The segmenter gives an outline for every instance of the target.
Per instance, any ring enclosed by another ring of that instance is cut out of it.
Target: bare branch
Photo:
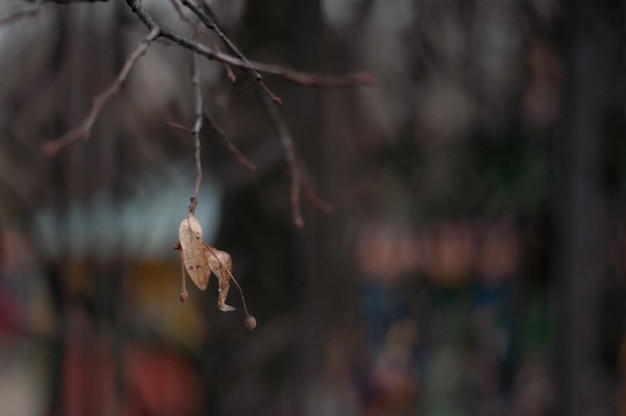
[[[275,65],[259,63],[255,65],[257,69],[265,73],[279,76],[290,82],[308,87],[329,88],[341,88],[368,85],[375,82],[375,77],[372,73],[364,71],[352,74],[337,76],[323,76],[316,74],[302,72],[286,67]]]
[[[205,109],[204,114],[211,126],[220,137],[226,147],[236,159],[238,163],[239,163],[247,169],[252,172],[256,171],[256,165],[248,159],[241,152],[232,142],[220,126],[215,121]],[[183,125],[173,122],[167,122],[168,125],[172,127],[187,133],[193,135],[193,129]]]
[[[152,42],[158,38],[166,39],[192,52],[193,65],[192,82],[194,88],[195,122],[192,129],[170,122],[171,126],[193,134],[195,146],[194,156],[197,174],[195,187],[189,208],[190,213],[194,213],[202,178],[200,132],[202,126],[203,106],[196,55],[220,62],[226,66],[230,78],[234,79],[231,66],[241,68],[246,71],[257,83],[267,111],[280,139],[291,176],[291,200],[293,220],[296,226],[302,227],[304,223],[302,218],[300,201],[302,193],[312,207],[324,212],[331,212],[333,207],[319,196],[297,151],[287,127],[276,105],[281,103],[280,99],[273,94],[264,82],[260,72],[279,76],[291,82],[310,87],[335,88],[369,84],[375,80],[371,73],[363,72],[345,76],[333,76],[327,77],[312,73],[301,72],[287,67],[249,61],[224,33],[216,22],[208,5],[203,3],[204,11],[191,0],[170,0],[181,18],[193,28],[195,35],[193,40],[187,39],[161,26],[143,9],[139,0],[125,0],[133,13],[150,29],[150,33],[128,58],[118,76],[108,88],[93,99],[92,108],[80,125],[59,138],[43,145],[42,150],[48,155],[54,154],[65,146],[79,139],[86,139],[90,136],[92,127],[106,102],[118,92],[138,58],[146,52]],[[199,25],[191,21],[183,11],[178,1],[191,10],[207,28],[214,31],[232,52],[235,56],[223,52],[207,38],[207,46],[197,40],[197,36],[205,36]],[[215,122],[206,114],[208,120],[225,143],[229,150],[241,164],[250,170],[254,170],[255,166],[241,154]],[[60,3],[91,2],[100,0],[39,0]]]
[[[293,141],[285,123],[278,109],[268,98],[265,94],[260,94],[264,101],[267,112],[277,132],[284,151],[291,178],[291,191],[290,189],[293,221],[297,227],[303,227],[304,223],[301,212],[300,199],[301,173],[301,168],[297,160],[296,151]]]
[[[328,202],[322,198],[320,196],[317,191],[309,174],[304,168],[301,174],[301,184],[304,198],[306,199],[310,206],[319,211],[328,214],[332,213],[334,211],[334,207]],[[304,162],[300,162],[301,164]]]
[[[197,176],[193,196],[188,211],[194,214],[202,178],[201,153],[200,131],[201,131],[203,122],[202,118],[203,114],[203,102],[200,83],[200,78],[196,54],[192,52],[192,85],[194,92],[195,120],[194,126],[192,132],[194,138],[195,148],[195,152],[194,156]]]
[[[41,147],[44,154],[52,156],[65,146],[79,139],[88,139],[93,125],[97,119],[102,109],[109,99],[119,91],[136,61],[146,52],[150,45],[159,35],[160,31],[159,27],[154,27],[149,34],[131,54],[126,61],[120,72],[112,84],[100,94],[93,99],[91,110],[80,125],[54,141],[47,142]]]
[[[147,27],[151,30],[157,26],[160,30],[159,37],[167,39],[208,59],[224,63],[247,70],[253,70],[259,72],[280,76],[287,80],[299,84],[307,86],[336,88],[370,84],[374,81],[374,77],[371,73],[365,72],[358,73],[354,75],[344,76],[325,77],[315,74],[298,71],[289,68],[276,65],[267,64],[244,60],[208,47],[200,43],[188,40],[158,25],[154,20],[141,6],[139,0],[126,0],[131,9]],[[276,103],[280,103],[278,97],[272,96],[272,100]]]
[[[319,195],[294,144],[293,140],[285,122],[282,117],[277,106],[273,105],[272,101],[264,94],[260,94],[264,102],[266,110],[278,134],[285,156],[288,166],[291,178],[291,201],[293,221],[297,227],[303,227],[304,223],[301,211],[300,197],[302,192],[309,205],[320,212],[330,213],[334,210],[333,206]]]
[[[262,88],[272,99],[278,105],[282,104],[282,100],[272,92],[270,88],[265,83],[261,74],[257,70],[252,67],[250,62],[239,49],[224,33],[214,19],[188,0],[179,0],[196,15],[208,29],[213,30],[233,53],[238,58],[247,65],[246,69],[249,74]],[[209,6],[203,2],[203,6],[210,11]]]
[[[219,47],[213,43],[209,37],[200,29],[199,25],[191,20],[184,12],[180,3],[176,0],[170,0],[170,2],[173,6],[181,19],[193,28],[195,34],[199,35],[204,41],[208,46],[218,51],[220,51]],[[231,66],[227,63],[223,63],[227,73],[228,78],[233,82],[236,82],[236,77],[233,71]]]
[[[236,159],[238,163],[239,163],[247,169],[252,172],[256,171],[256,165],[248,159],[239,150],[232,142],[220,126],[215,121],[205,109],[204,114],[211,126],[223,141],[226,147]],[[172,127],[187,133],[193,135],[193,129],[183,125],[173,122],[167,122],[168,125]]]
[[[212,17],[205,13],[190,1],[188,0],[180,0],[183,5],[191,10],[207,28],[215,32],[229,49],[240,59],[245,62],[247,62],[247,60],[238,48],[224,33]],[[255,79],[262,80],[262,76],[254,70],[252,68],[251,70]],[[209,7],[205,3],[204,7]]]

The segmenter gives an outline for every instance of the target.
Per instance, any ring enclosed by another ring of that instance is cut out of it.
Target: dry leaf
[[[212,272],[218,277],[219,285],[218,308],[223,311],[231,311],[236,309],[226,304],[226,300],[229,290],[232,273],[232,260],[230,255],[226,252],[217,249],[208,245],[203,241],[201,224],[192,213],[188,213],[188,217],[181,221],[179,228],[179,237],[181,248],[181,257],[186,270],[189,275],[198,288],[203,291],[207,288],[210,276]]]
[[[196,217],[189,212],[187,218],[182,220],[179,227],[179,240],[181,245],[182,255],[182,260],[187,271],[192,280],[201,291],[206,290],[209,280],[211,272],[211,268],[209,264],[209,257],[206,252],[205,244],[202,238],[202,229],[200,224]]]
[[[205,243],[206,255],[210,269],[218,278],[219,284],[218,308],[223,311],[230,311],[235,310],[235,308],[225,303],[230,287],[230,280],[232,276],[232,260],[230,255],[226,252],[217,249]]]
[[[231,279],[239,289],[246,317],[245,325],[250,331],[256,327],[256,319],[248,313],[243,290],[232,273],[232,260],[229,253],[217,249],[203,242],[201,225],[195,216],[190,212],[185,219],[181,221],[179,228],[179,237],[180,243],[173,247],[181,251],[181,266],[183,270],[183,283],[180,298],[183,303],[187,297],[187,292],[185,288],[184,269],[187,272],[199,289],[203,291],[207,288],[211,272],[217,276],[219,284],[217,305],[220,310],[226,312],[236,310],[226,303]]]

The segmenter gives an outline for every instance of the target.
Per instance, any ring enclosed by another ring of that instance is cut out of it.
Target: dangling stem
[[[194,92],[195,122],[192,132],[194,137],[195,151],[194,156],[196,168],[196,181],[193,194],[189,208],[189,212],[195,215],[195,209],[198,202],[198,194],[203,176],[201,162],[201,151],[200,132],[202,128],[203,105],[203,101],[200,82],[200,78],[196,54],[192,52],[192,85]]]
[[[185,302],[188,296],[188,293],[186,289],[186,286],[185,271],[183,254],[182,249],[179,249],[180,253],[181,261],[181,287],[180,298],[181,302]]]

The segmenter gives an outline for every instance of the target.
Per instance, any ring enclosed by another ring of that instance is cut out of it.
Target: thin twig
[[[176,0],[170,0],[170,2],[173,6],[181,19],[193,28],[194,32],[201,37],[208,46],[218,51],[220,51],[219,47],[213,43],[211,39],[200,29],[199,25],[191,20],[184,12],[180,3]],[[227,63],[223,63],[225,69],[228,77],[232,82],[236,82],[236,77],[232,69],[231,65]]]
[[[179,297],[183,303],[188,299],[188,293],[186,287],[185,269],[183,252],[181,243],[177,242],[172,248],[180,252],[181,272],[181,289]]]
[[[259,63],[255,63],[256,69],[265,73],[275,75],[293,83],[308,87],[327,88],[342,88],[359,86],[371,84],[375,82],[375,78],[372,73],[365,71],[359,72],[352,74],[337,76],[323,76],[316,74],[302,72],[286,67],[275,65]]]
[[[314,185],[298,152],[287,126],[278,109],[268,98],[265,94],[260,94],[264,102],[266,110],[278,134],[285,156],[288,166],[291,178],[290,196],[291,202],[293,221],[297,227],[303,227],[304,223],[301,211],[300,197],[302,192],[307,201],[313,208],[325,213],[331,213],[334,209],[332,205],[321,197],[316,190]]]
[[[185,132],[193,135],[193,129],[183,125],[173,122],[167,122],[168,125],[174,128],[181,130]]]
[[[204,114],[211,126],[220,137],[226,147],[236,159],[238,163],[239,163],[247,169],[252,172],[256,171],[256,165],[248,159],[241,152],[232,142],[220,126],[215,121],[205,109]],[[187,133],[193,135],[193,129],[175,122],[167,122],[168,125],[172,127]]]
[[[194,138],[195,148],[195,152],[194,156],[197,176],[193,196],[188,211],[194,214],[202,178],[201,151],[200,132],[202,128],[203,118],[203,102],[200,83],[200,78],[196,54],[192,52],[192,86],[194,90],[195,121],[192,133]]]
[[[236,159],[239,163],[247,169],[252,172],[256,171],[256,165],[246,158],[232,142],[223,130],[214,120],[209,113],[205,109],[205,116],[209,122],[211,126],[220,137],[224,143],[226,147]]]
[[[353,75],[326,77],[315,74],[307,73],[281,66],[247,61],[241,59],[206,46],[200,43],[188,40],[158,25],[152,17],[142,8],[139,0],[125,0],[131,9],[146,26],[151,30],[156,27],[160,28],[160,32],[158,36],[167,39],[180,46],[195,52],[199,55],[203,56],[208,59],[230,64],[233,66],[249,70],[253,70],[264,73],[280,76],[289,81],[302,85],[312,87],[330,88],[347,87],[369,84],[374,81],[374,77],[371,73],[365,72],[361,72]],[[276,102],[275,97],[271,97],[273,101]]]
[[[224,33],[220,27],[212,17],[203,11],[190,1],[188,0],[180,0],[184,6],[191,10],[207,28],[215,32],[229,49],[234,53],[234,55],[247,65],[246,70],[253,79],[258,82],[261,87],[272,99],[276,104],[280,105],[282,104],[282,100],[272,92],[270,88],[266,85],[261,74],[257,70],[252,67],[250,62],[239,49]],[[205,8],[210,11],[209,7],[205,2],[203,4]]]
[[[229,49],[242,61],[247,63],[248,61],[243,54],[233,42],[227,37],[219,26],[212,17],[205,13],[189,0],[180,0],[182,4],[193,12],[207,28],[215,32]],[[253,69],[250,70],[256,80],[262,80],[262,75],[257,72]],[[208,8],[205,2],[204,7]]]
[[[334,211],[334,207],[328,202],[322,198],[320,196],[317,191],[309,174],[305,169],[302,169],[301,178],[301,184],[304,198],[306,199],[310,206],[319,211],[328,214],[332,213]],[[301,164],[304,162],[300,162]]]
[[[54,155],[61,149],[74,141],[81,139],[88,139],[91,133],[91,130],[101,111],[109,99],[119,91],[136,61],[146,52],[150,45],[159,35],[160,31],[160,27],[154,27],[149,34],[131,54],[126,61],[120,72],[112,84],[100,94],[93,99],[91,110],[82,122],[78,127],[68,132],[56,140],[45,143],[42,147],[42,151],[47,155]]]
[[[291,177],[291,187],[290,191],[293,221],[297,227],[304,227],[304,222],[302,216],[300,203],[301,169],[297,159],[296,152],[293,140],[285,123],[278,109],[268,98],[265,94],[260,94],[264,101],[267,112],[276,130],[283,148]]]
[[[180,298],[181,302],[185,302],[188,296],[188,292],[186,288],[185,268],[184,263],[184,258],[182,248],[179,248],[180,253],[181,267],[181,287]]]

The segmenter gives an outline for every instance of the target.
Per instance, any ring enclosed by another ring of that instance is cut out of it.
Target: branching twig
[[[223,130],[213,119],[207,111],[205,110],[204,114],[211,126],[223,141],[225,146],[242,166],[252,172],[256,171],[256,165],[248,159],[241,152],[232,142]],[[172,127],[193,135],[193,129],[183,125],[173,122],[167,122],[168,125]]]
[[[303,227],[304,223],[301,212],[300,197],[301,170],[297,160],[295,147],[293,141],[285,123],[277,107],[271,103],[263,93],[261,95],[263,99],[269,116],[276,130],[283,148],[291,177],[291,187],[290,191],[291,199],[292,213],[294,224],[298,227]]]
[[[306,200],[313,208],[325,213],[331,213],[334,209],[332,205],[321,197],[317,192],[300,156],[299,155],[287,126],[280,113],[278,108],[271,102],[265,94],[260,94],[264,101],[265,107],[272,122],[278,134],[285,156],[288,166],[291,178],[291,185],[290,192],[293,221],[297,227],[301,227],[305,224],[302,217],[300,199],[302,191]]]
[[[212,17],[205,13],[189,0],[180,0],[182,4],[193,12],[207,28],[215,32],[229,49],[240,59],[244,62],[248,62],[242,53],[238,48],[224,33]],[[261,81],[263,76],[253,69],[250,69],[255,79]],[[205,3],[204,7],[209,7]]]
[[[219,47],[213,43],[209,37],[200,29],[199,25],[191,20],[184,12],[180,3],[176,0],[170,0],[170,2],[173,6],[181,19],[193,28],[194,32],[200,36],[208,46],[218,51],[220,51]],[[225,69],[228,77],[232,82],[236,82],[236,77],[233,71],[231,66],[227,63],[223,63]]]
[[[310,87],[327,87],[332,88],[347,87],[372,83],[375,79],[371,73],[363,72],[346,76],[323,77],[317,74],[301,72],[282,66],[249,61],[224,33],[216,22],[208,5],[204,2],[205,12],[190,0],[171,0],[181,18],[192,26],[197,37],[204,35],[201,29],[188,18],[177,2],[180,1],[196,15],[208,29],[213,30],[236,56],[222,52],[208,40],[209,46],[199,43],[197,39],[189,40],[161,26],[143,9],[139,0],[125,0],[133,13],[150,29],[150,33],[128,58],[118,76],[108,88],[93,99],[91,110],[80,125],[59,138],[43,145],[42,149],[47,154],[52,155],[65,146],[79,139],[86,139],[90,136],[92,127],[106,102],[120,89],[138,58],[146,52],[152,41],[163,38],[191,51],[193,56],[193,68],[192,81],[195,97],[195,123],[192,129],[173,123],[168,123],[174,127],[187,131],[194,136],[195,148],[195,159],[197,175],[194,191],[189,208],[190,213],[194,213],[202,177],[200,150],[200,130],[202,126],[203,105],[199,82],[199,75],[196,55],[220,62],[225,65],[230,75],[234,78],[230,66],[242,68],[250,74],[264,92],[262,96],[269,116],[279,136],[285,155],[291,177],[291,201],[294,224],[299,227],[303,226],[300,202],[302,192],[311,206],[323,212],[331,212],[333,207],[319,196],[298,154],[286,125],[275,104],[280,104],[280,99],[274,95],[263,81],[261,72],[279,76],[291,82]],[[255,166],[243,156],[207,113],[207,118],[213,127],[239,162],[250,170],[254,170]],[[105,1],[107,0],[40,0],[61,3]]]
[[[76,128],[68,132],[56,140],[45,143],[42,147],[42,151],[48,155],[53,155],[61,149],[76,140],[81,139],[88,139],[93,125],[97,119],[102,109],[108,100],[119,91],[136,61],[146,52],[150,45],[160,34],[160,27],[153,27],[149,34],[131,54],[126,61],[122,69],[112,84],[100,94],[93,99],[91,110],[80,125]]]
[[[180,46],[195,52],[199,55],[203,56],[208,59],[224,63],[247,70],[253,70],[264,73],[280,76],[289,81],[306,86],[323,87],[335,88],[369,84],[373,82],[374,78],[372,74],[367,72],[363,72],[352,75],[345,76],[325,77],[315,74],[307,73],[276,65],[267,64],[247,61],[208,47],[198,42],[191,41],[168,30],[157,24],[153,18],[141,7],[139,0],[125,0],[130,8],[149,29],[159,28],[160,32],[158,36],[171,41]],[[275,100],[274,96],[271,100]]]
[[[179,0],[198,17],[207,28],[215,32],[229,49],[234,53],[234,55],[247,65],[246,70],[253,79],[258,82],[261,87],[272,99],[276,104],[280,105],[282,104],[282,100],[272,92],[270,88],[266,85],[261,74],[257,70],[252,67],[250,62],[239,49],[224,33],[214,19],[199,8],[189,0]],[[210,10],[208,5],[204,2],[204,7]]]

